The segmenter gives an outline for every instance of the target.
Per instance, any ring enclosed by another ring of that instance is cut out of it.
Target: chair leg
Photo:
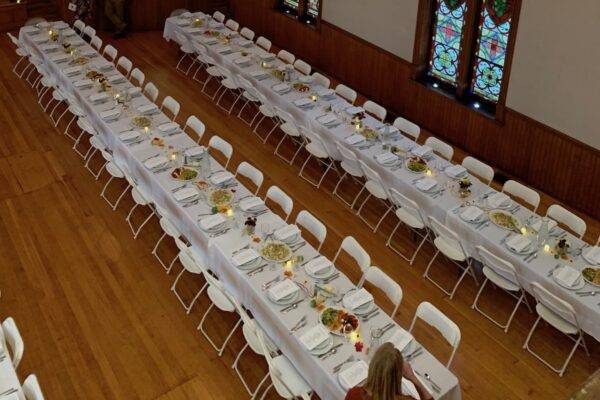
[[[197,293],[190,302],[189,304],[186,304],[181,295],[177,292],[176,287],[178,282],[187,269],[183,268],[176,278],[171,288],[177,298],[182,305],[186,312],[186,315],[190,313],[192,308],[196,301],[203,292],[207,287],[209,283],[205,282],[201,289]]]
[[[454,295],[460,284],[464,278],[470,271],[471,267],[471,263],[469,259],[467,262],[467,266],[463,271],[463,272],[453,288],[453,289],[450,295],[450,299],[453,299]]]
[[[412,265],[419,251],[426,241],[429,233],[425,228],[425,234],[421,235],[420,233],[415,231],[418,235],[422,236],[422,238],[416,249],[410,257],[410,258],[405,255],[398,249],[391,245],[391,241],[397,231],[398,228],[402,225],[402,221],[398,221],[398,222],[393,230],[390,234],[388,239],[385,246],[387,246],[407,261],[409,262],[409,265]]]
[[[390,204],[387,209],[386,211],[380,219],[377,224],[373,230],[373,232],[376,232],[385,218],[389,213],[392,209],[394,207]]]
[[[228,335],[220,347],[217,346],[204,329],[204,323],[209,313],[214,306],[214,302],[207,310],[204,315],[197,329],[201,331],[201,332],[217,352],[219,356],[223,356],[222,355],[225,348],[232,336],[235,331],[242,322],[241,317],[237,322]]]
[[[125,188],[115,201],[113,204],[106,196],[106,190],[108,187],[110,183],[114,178],[112,175],[111,177],[107,182],[104,187],[100,195],[111,207],[113,211],[116,210],[117,207],[121,200],[124,196],[131,186],[129,185]]]
[[[272,382],[263,393],[263,394],[260,399],[261,400],[263,400],[267,397],[266,396],[270,390],[272,387],[273,389],[274,384]]]

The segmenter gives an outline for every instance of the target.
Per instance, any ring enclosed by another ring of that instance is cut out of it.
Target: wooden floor
[[[37,374],[47,399],[244,399],[247,395],[230,365],[244,343],[239,331],[221,359],[195,328],[209,303],[202,297],[190,315],[186,315],[170,290],[174,275],[167,276],[150,252],[161,231],[156,220],[148,224],[139,238],[134,240],[124,218],[133,202],[127,197],[114,213],[99,196],[106,176],[95,182],[71,148],[73,142],[62,135],[63,123],[57,131],[39,108],[32,90],[10,71],[15,58],[11,44],[3,37],[0,41],[0,249],[1,281],[0,317],[14,316],[25,341],[25,355],[18,372],[22,380],[30,373]],[[172,95],[182,103],[180,123],[192,113],[207,123],[209,135],[217,133],[234,144],[234,166],[245,159],[267,173],[264,189],[276,183],[295,199],[294,213],[306,208],[320,218],[329,228],[324,254],[332,257],[343,236],[352,235],[364,243],[374,262],[401,283],[405,294],[397,319],[406,328],[419,302],[431,301],[460,326],[463,337],[452,368],[460,380],[464,399],[564,399],[600,367],[600,345],[588,336],[592,357],[578,349],[563,379],[557,376],[521,348],[535,317],[521,307],[508,335],[470,308],[477,287],[467,279],[452,302],[420,277],[433,252],[426,246],[411,268],[384,245],[394,221],[389,219],[378,234],[373,234],[340,201],[332,199],[333,175],[319,191],[297,177],[298,165],[288,166],[272,155],[273,143],[262,144],[239,119],[225,115],[200,93],[198,85],[173,71],[178,50],[164,41],[160,32],[135,34],[114,44],[121,54],[128,56],[160,88],[161,96]],[[539,331],[533,345],[556,362],[562,361],[570,341],[546,326]],[[264,360],[250,354],[240,364],[255,385],[267,369]],[[499,315],[506,315],[512,304],[500,291],[488,291],[483,306],[494,307]],[[442,359],[448,354],[440,339],[420,328],[416,335]],[[217,313],[211,319],[213,332],[225,332],[234,321]],[[187,278],[182,286],[188,296],[204,282]],[[165,258],[175,254],[175,246],[170,243],[161,248]],[[597,237],[599,222],[588,220],[593,241]],[[452,280],[456,275],[448,265],[446,275]],[[551,200],[545,197],[542,212]]]

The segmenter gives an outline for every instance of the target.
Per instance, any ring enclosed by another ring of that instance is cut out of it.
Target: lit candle
[[[149,133],[149,127],[145,126],[144,129],[146,135],[150,134]]]
[[[526,235],[527,233],[527,229],[524,227],[522,227],[521,230],[522,235]]]
[[[544,250],[545,252],[549,252],[550,250],[550,248],[548,244],[544,245]]]
[[[350,333],[350,340],[353,344],[359,341],[360,337],[359,333],[356,331],[354,331]]]
[[[426,170],[426,175],[428,176],[432,176],[432,171],[429,169]]]
[[[231,218],[231,216],[232,218],[234,214],[232,209],[231,208],[227,209],[226,214],[226,215]]]
[[[314,94],[311,96],[311,100],[314,102],[316,102],[318,100],[318,96]]]

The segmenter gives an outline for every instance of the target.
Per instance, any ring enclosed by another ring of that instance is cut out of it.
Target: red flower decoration
[[[364,346],[363,342],[359,341],[357,341],[354,345],[356,352],[362,352]]]

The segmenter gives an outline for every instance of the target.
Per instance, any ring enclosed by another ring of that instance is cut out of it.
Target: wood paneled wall
[[[234,17],[243,26],[247,26],[303,59],[325,73],[351,86],[367,97],[387,107],[390,111],[408,118],[437,136],[489,163],[499,170],[559,199],[573,208],[578,209],[596,218],[600,218],[600,152],[513,110],[506,109],[503,124],[491,119],[441,94],[426,88],[413,80],[413,64],[394,55],[326,22],[322,23],[319,30],[305,26],[286,16],[273,10],[274,0],[231,0]]]

